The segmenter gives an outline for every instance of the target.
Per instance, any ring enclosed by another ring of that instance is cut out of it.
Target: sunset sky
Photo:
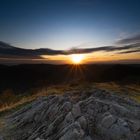
[[[0,63],[30,63],[72,63],[72,54],[82,54],[82,63],[125,63],[140,63],[140,0],[0,0]],[[47,51],[44,49],[49,48]],[[6,46],[9,44],[9,48]],[[14,48],[13,50],[10,48]]]

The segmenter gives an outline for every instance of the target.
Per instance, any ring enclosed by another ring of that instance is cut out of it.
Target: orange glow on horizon
[[[110,52],[112,53],[106,52],[108,53],[104,52],[94,52],[92,53],[82,54],[78,54],[62,55],[44,55],[40,56],[43,57],[41,58],[51,63],[52,61],[52,63],[61,64],[80,64],[97,63],[108,63],[112,62],[111,63],[119,61],[121,62],[122,61],[126,61],[131,62],[137,60],[137,61],[140,60],[140,53],[123,54],[118,54],[114,52],[115,53]]]
[[[70,57],[72,61],[72,63],[77,64],[83,63],[82,62],[84,58],[84,55],[80,54],[72,54]]]

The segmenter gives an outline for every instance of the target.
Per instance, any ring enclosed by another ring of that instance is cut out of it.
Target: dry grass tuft
[[[100,89],[103,89],[108,91],[113,92],[120,95],[128,96],[128,97],[133,99],[137,101],[138,102],[140,102],[140,85],[138,84],[130,84],[124,85],[112,82],[108,83],[95,83],[95,86]]]
[[[29,92],[23,95],[15,95],[13,91],[10,89],[8,89],[2,92],[2,94],[0,94],[0,115],[4,112],[6,112],[17,109],[25,104],[26,104],[32,101],[41,96],[53,95],[54,94],[61,95],[68,91],[80,91],[78,92],[85,90],[83,91],[89,90],[92,88],[97,87],[95,88],[106,90],[111,92],[115,92],[117,94],[124,95],[129,97],[139,102],[140,102],[140,85],[122,85],[112,82],[108,83],[92,83],[74,84],[60,85],[56,85],[50,86],[46,88],[46,87],[41,89],[37,89],[32,92],[34,93],[31,93]]]

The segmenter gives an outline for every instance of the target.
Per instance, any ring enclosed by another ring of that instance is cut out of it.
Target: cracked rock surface
[[[76,94],[74,93],[66,93],[63,95],[53,95],[45,97],[41,97],[35,101],[27,105],[18,111],[14,113],[7,118],[7,125],[13,126],[11,135],[10,140],[140,140],[140,104],[137,103],[127,98],[116,95],[115,94],[100,90],[92,90],[90,91]]]

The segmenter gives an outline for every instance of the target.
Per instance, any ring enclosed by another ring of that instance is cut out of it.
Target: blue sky
[[[66,50],[74,47],[81,47],[85,48],[92,47],[97,47],[114,44],[118,39],[125,38],[131,35],[139,33],[140,23],[140,7],[139,9],[140,1],[138,0],[0,0],[0,40],[11,44],[15,46],[29,49],[33,48],[41,48],[62,49]]]

